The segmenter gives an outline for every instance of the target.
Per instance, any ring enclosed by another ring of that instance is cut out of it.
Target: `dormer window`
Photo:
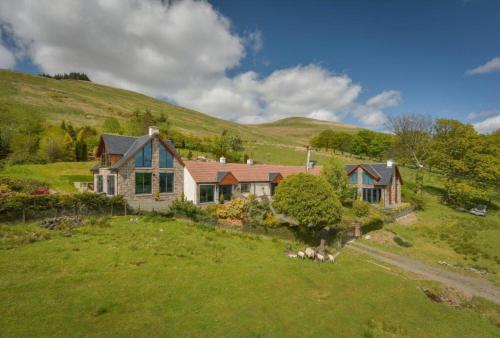
[[[106,153],[102,153],[100,159],[101,168],[102,167],[109,167],[111,164],[110,155]]]
[[[152,149],[151,142],[149,142],[140,150],[139,150],[135,157],[135,166],[138,167],[142,167],[151,168],[152,166]]]

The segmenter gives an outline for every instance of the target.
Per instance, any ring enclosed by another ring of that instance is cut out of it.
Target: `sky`
[[[386,121],[395,115],[415,113],[455,119],[472,124],[482,133],[500,129],[500,0],[380,1],[317,0],[305,1],[245,1],[223,0],[204,1],[114,0],[61,1],[43,0],[0,0],[0,67],[34,73],[84,72],[95,82],[133,90],[225,119],[241,123],[260,123],[293,116],[302,116],[353,124],[384,131]]]

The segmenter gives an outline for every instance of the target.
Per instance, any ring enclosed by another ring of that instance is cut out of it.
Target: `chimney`
[[[247,165],[252,166],[254,163],[253,159],[249,159],[251,158],[247,159]]]
[[[155,134],[159,134],[159,128],[155,126],[150,126],[149,129],[149,136],[151,136]]]
[[[226,159],[223,155],[221,158],[220,156],[220,163],[222,164],[226,164]]]
[[[308,169],[312,169],[314,166],[315,165],[315,161],[311,161],[313,160],[309,161],[308,165]]]
[[[387,167],[389,168],[393,167],[393,161],[391,160],[387,160]]]
[[[306,171],[309,171],[310,167],[310,165],[311,159],[310,161],[311,153],[311,147],[309,146],[307,146],[307,156],[306,167]]]

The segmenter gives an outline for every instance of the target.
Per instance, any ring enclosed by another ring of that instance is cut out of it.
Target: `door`
[[[231,200],[232,194],[232,185],[224,185],[220,186],[220,195],[223,195],[224,197],[224,201],[228,201]]]

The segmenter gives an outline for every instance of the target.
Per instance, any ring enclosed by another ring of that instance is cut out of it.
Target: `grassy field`
[[[420,288],[423,284],[375,264],[363,257],[347,251],[342,253],[334,265],[289,259],[284,253],[286,243],[209,229],[182,221],[146,219],[131,223],[128,218],[116,217],[108,225],[82,227],[70,233],[44,230],[34,225],[0,225],[0,307],[2,311],[0,322],[3,337],[54,336],[144,337],[153,336],[301,337],[306,336],[371,337],[496,337],[500,330],[482,313],[499,311],[498,307],[473,299],[467,308],[454,308],[442,303],[434,303],[426,297]]]

